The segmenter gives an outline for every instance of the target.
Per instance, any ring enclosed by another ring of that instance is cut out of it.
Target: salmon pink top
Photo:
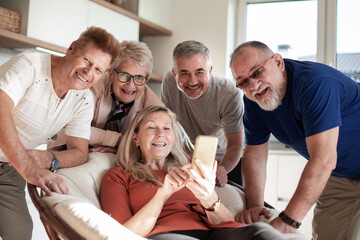
[[[105,175],[102,182],[101,195],[101,202],[103,210],[120,223],[122,224],[127,221],[152,199],[159,187],[147,182],[141,181],[135,178],[130,174],[126,172],[120,167],[113,167]],[[221,228],[231,228],[243,226],[244,225],[233,221],[227,221],[217,225],[213,225],[208,222],[205,211],[202,208],[200,202],[189,189],[184,188],[171,195],[164,205],[153,230],[146,236],[162,232],[190,230],[209,230]],[[166,174],[163,170],[157,170],[153,173],[163,182]]]

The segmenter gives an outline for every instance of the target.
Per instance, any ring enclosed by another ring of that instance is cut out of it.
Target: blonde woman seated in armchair
[[[269,225],[264,223],[258,223],[246,225],[235,222],[230,212],[219,200],[219,198],[214,190],[217,164],[215,163],[211,172],[203,178],[192,170],[184,152],[179,131],[177,127],[175,114],[163,106],[151,106],[142,110],[135,118],[131,126],[123,137],[117,153],[116,163],[119,167],[111,168],[105,175],[102,182],[101,197],[102,209],[127,228],[141,236],[151,239],[231,239],[284,239],[280,233]],[[201,163],[197,162],[198,168],[203,169]]]

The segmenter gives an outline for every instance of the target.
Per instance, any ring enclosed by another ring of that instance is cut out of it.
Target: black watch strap
[[[283,211],[279,214],[279,218],[284,222],[296,229],[300,228],[301,222],[299,222],[293,219],[286,214],[285,211]]]

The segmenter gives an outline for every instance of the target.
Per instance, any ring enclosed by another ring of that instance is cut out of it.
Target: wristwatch
[[[203,207],[204,210],[212,212],[217,211],[220,207],[221,203],[221,199],[219,197],[218,200],[211,206],[213,207],[207,208]]]
[[[285,211],[282,211],[279,215],[279,217],[282,221],[296,229],[300,228],[301,222],[299,222],[293,219],[286,214]]]
[[[48,150],[52,155],[53,159],[52,157],[51,167],[49,169],[50,171],[55,173],[58,167],[58,161],[56,157],[56,156],[52,150]]]

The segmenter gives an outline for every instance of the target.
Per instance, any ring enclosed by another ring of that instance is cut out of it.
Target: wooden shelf
[[[65,48],[52,44],[36,39],[28,37],[22,34],[16,33],[6,30],[0,29],[0,47],[14,48],[17,47],[41,47],[50,50],[62,53],[66,53],[66,48]]]
[[[59,46],[48,43],[43,41],[28,37],[24,35],[6,30],[0,29],[0,47],[9,48],[33,47],[40,47],[61,53],[65,53],[67,49]],[[162,81],[162,75],[152,74],[150,80],[160,82]]]
[[[111,3],[104,0],[91,0],[91,1],[110,9],[130,18],[134,19],[140,23],[140,34],[139,32],[140,37],[147,36],[168,36],[172,35],[172,31],[169,30],[151,22],[142,18],[141,18],[137,15],[125,9]]]

